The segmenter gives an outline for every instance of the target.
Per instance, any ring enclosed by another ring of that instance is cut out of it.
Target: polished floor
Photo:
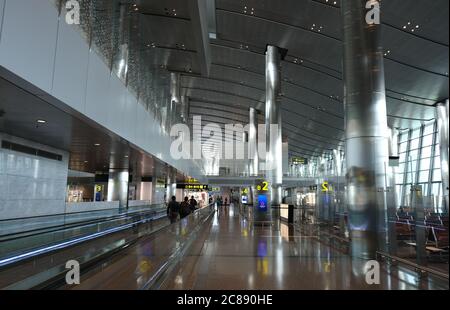
[[[368,285],[365,280],[364,266],[366,261],[351,259],[342,247],[335,247],[318,237],[314,229],[304,231],[282,223],[278,228],[272,226],[256,227],[243,216],[238,208],[224,207],[216,212],[202,227],[189,249],[162,284],[161,289],[189,290],[194,289],[224,290],[259,289],[266,290],[303,289],[332,290],[365,289],[448,289],[448,281],[442,281],[429,277],[419,281],[414,272],[407,270],[386,270],[382,267],[379,285]],[[62,289],[141,289],[167,260],[194,228],[204,222],[184,219],[159,232],[143,238],[98,266],[82,273],[80,286],[63,286]]]
[[[318,238],[315,233],[303,233],[291,226],[282,223],[279,228],[254,226],[234,208],[232,207],[219,210],[208,228],[208,235],[195,243],[186,257],[162,288],[169,289],[211,289],[215,290],[252,289],[315,289],[319,290],[328,289],[338,290],[357,289],[448,289],[448,282],[430,278],[419,281],[414,272],[407,270],[386,270],[382,267],[379,286],[366,284],[364,268],[366,261],[350,259],[343,249],[334,248]]]

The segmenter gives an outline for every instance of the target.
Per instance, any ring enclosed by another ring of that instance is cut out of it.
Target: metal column
[[[281,189],[283,173],[282,170],[282,143],[281,120],[281,55],[278,47],[268,45],[266,52],[266,103],[265,107],[266,155],[266,179],[270,184],[268,205],[279,207],[281,202]]]
[[[396,211],[399,206],[399,202],[396,191],[396,183],[397,165],[399,156],[398,147],[398,141],[399,131],[394,128],[390,128],[389,131],[389,165],[386,165],[386,199],[388,231],[388,239],[389,247],[388,245],[389,254],[393,255],[397,255],[397,246],[396,223]]]
[[[168,166],[166,169],[166,201],[169,202],[171,201],[172,196],[176,196],[176,174],[171,167]]]
[[[366,19],[366,0],[342,0],[342,7],[344,60],[345,104],[347,184],[349,219],[352,243],[351,252],[353,256],[364,258],[374,258],[377,249],[385,246],[386,237],[385,206],[383,196],[385,179],[384,167],[388,160],[387,121],[384,72],[383,53],[381,42],[381,24],[367,24]]]
[[[252,107],[249,110],[249,121],[248,148],[249,168],[249,172],[250,176],[257,176],[259,172],[259,161],[257,143],[258,118],[256,109]]]
[[[449,100],[447,99],[446,101],[437,105],[437,116],[439,137],[440,149],[441,172],[442,178],[443,201],[444,205],[443,206],[444,212],[448,212],[449,208]]]
[[[178,115],[177,111],[181,105],[180,86],[181,79],[179,73],[173,73],[173,71],[170,75],[170,93],[171,97],[168,114],[168,120],[167,118],[169,133],[171,128],[171,127],[177,123]]]
[[[185,96],[181,96],[180,117],[181,116],[182,121],[187,124],[189,119],[189,97]]]
[[[119,209],[128,208],[128,201],[129,179],[129,171],[121,169],[109,169],[108,190],[107,201],[119,201]]]

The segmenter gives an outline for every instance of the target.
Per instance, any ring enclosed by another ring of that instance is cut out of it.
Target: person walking
[[[198,203],[197,202],[194,197],[195,196],[191,196],[191,199],[189,200],[190,208],[191,212],[194,212],[197,208]]]
[[[182,219],[188,216],[191,212],[190,204],[189,202],[189,198],[187,197],[185,197],[183,202],[181,203],[180,210],[180,218]]]
[[[180,212],[180,206],[178,202],[176,201],[176,197],[174,196],[172,196],[167,208],[167,214],[170,220],[171,224],[176,222],[179,214]]]

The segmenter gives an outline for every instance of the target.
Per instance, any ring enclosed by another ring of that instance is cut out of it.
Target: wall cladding
[[[11,142],[62,155],[61,161],[0,148],[0,219],[8,219],[53,214],[61,214],[65,212],[65,199],[68,169],[68,160],[69,156],[67,152],[59,150],[26,140],[1,133],[0,134],[0,142],[4,140]]]

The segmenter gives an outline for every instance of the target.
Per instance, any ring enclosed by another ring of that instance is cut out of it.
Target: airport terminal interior
[[[0,290],[445,290],[449,290],[449,0],[0,0]]]

